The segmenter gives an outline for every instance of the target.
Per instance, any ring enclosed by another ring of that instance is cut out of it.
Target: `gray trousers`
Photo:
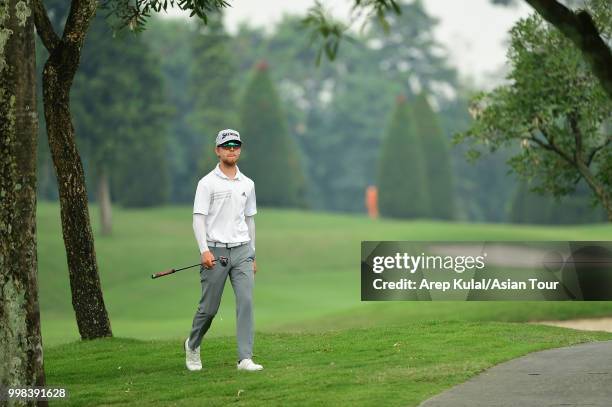
[[[202,294],[198,308],[194,317],[188,344],[191,349],[196,349],[201,343],[204,336],[209,329],[219,307],[226,280],[229,275],[236,299],[236,317],[238,356],[238,360],[252,358],[253,338],[253,318],[252,293],[254,284],[253,261],[254,253],[249,243],[234,248],[214,247],[209,248],[216,259],[223,255],[229,259],[228,263],[224,268],[218,259],[212,269],[200,268],[200,275],[202,290]]]

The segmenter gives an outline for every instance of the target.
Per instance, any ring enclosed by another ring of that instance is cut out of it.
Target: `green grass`
[[[371,220],[364,216],[328,214],[263,208],[257,216],[258,273],[256,278],[255,295],[256,329],[263,332],[305,331],[392,324],[407,320],[449,319],[517,321],[612,315],[612,302],[567,303],[525,302],[408,302],[364,303],[360,302],[360,241],[368,240],[612,240],[612,225],[603,224],[566,227],[551,227],[418,221]],[[91,206],[97,256],[105,299],[115,336],[143,339],[168,339],[187,335],[200,293],[197,267],[157,280],[149,279],[152,273],[170,268],[197,263],[199,258],[192,230],[190,207],[168,207],[144,210],[113,209],[113,236],[99,237],[96,206]],[[38,208],[39,276],[40,298],[44,344],[51,345],[79,339],[71,303],[67,268],[57,204],[41,203]],[[212,336],[231,335],[234,331],[234,297],[228,283],[219,313],[210,332]]]
[[[232,337],[207,339],[202,346],[203,371],[189,373],[185,368],[181,341],[138,341],[131,339],[108,339],[66,344],[51,348],[46,354],[47,385],[69,389],[69,399],[60,405],[101,405],[218,406],[236,403],[240,405],[322,405],[354,405],[415,406],[425,399],[467,379],[492,365],[534,351],[588,341],[612,339],[612,333],[587,333],[559,328],[511,323],[430,321],[405,323],[404,325],[303,334],[276,334],[260,333],[256,336],[256,360],[265,365],[263,372],[237,372],[235,366],[235,343]]]
[[[191,227],[190,207],[169,207],[146,210],[113,209],[114,229],[112,237],[99,237],[96,207],[91,209],[101,281],[116,338],[79,342],[71,306],[67,268],[59,220],[59,206],[42,202],[38,209],[39,275],[40,299],[47,385],[67,388],[71,397],[61,405],[228,405],[391,405],[413,406],[495,364],[534,351],[589,341],[612,339],[612,333],[578,331],[519,323],[528,320],[612,316],[612,302],[392,302],[366,303],[360,301],[360,241],[369,240],[612,240],[612,226],[606,224],[571,227],[546,227],[418,221],[374,221],[365,217],[264,209],[257,216],[258,272],[255,289],[256,342],[255,359],[265,365],[265,371],[252,374],[235,371],[234,300],[229,284],[219,312],[203,345],[203,372],[187,372],[184,367],[183,339],[187,335],[200,293],[197,268],[157,280],[150,280],[150,274],[164,269],[197,263],[199,258]]]

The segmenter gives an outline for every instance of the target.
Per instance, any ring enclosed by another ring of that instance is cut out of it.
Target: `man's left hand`
[[[256,265],[256,261],[254,260],[253,260],[253,271],[255,275],[257,271]]]

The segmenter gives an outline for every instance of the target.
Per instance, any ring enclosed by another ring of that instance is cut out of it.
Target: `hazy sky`
[[[498,71],[505,59],[506,46],[504,44],[509,29],[515,21],[531,12],[530,8],[522,3],[516,7],[506,7],[492,6],[488,0],[423,0],[429,14],[440,20],[435,32],[439,42],[447,47],[452,65],[457,67],[462,75],[471,77],[479,84],[486,82],[487,73]],[[271,26],[281,18],[284,13],[305,15],[306,10],[313,4],[315,0],[230,0],[232,7],[226,10],[227,29],[231,32],[235,31],[239,22],[245,21],[254,26]],[[343,18],[348,16],[352,0],[322,0],[323,5],[337,16]]]

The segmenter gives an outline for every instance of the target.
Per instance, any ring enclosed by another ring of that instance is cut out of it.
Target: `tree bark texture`
[[[97,2],[90,0],[73,0],[62,38],[58,40],[41,21],[45,22],[41,4],[36,15],[37,29],[45,44],[51,46],[50,55],[44,66],[43,75],[43,94],[44,108],[49,144],[57,177],[60,201],[62,229],[67,257],[73,305],[80,335],[84,339],[89,339],[112,336],[111,326],[105,306],[100,282],[88,209],[88,202],[83,168],[75,141],[75,134],[70,112],[69,99],[71,85],[78,66],[82,47],[89,24],[95,13]]]
[[[109,182],[107,172],[105,168],[102,168],[98,176],[98,185],[97,198],[100,210],[101,230],[102,235],[109,236],[112,232],[112,210],[110,190]]]
[[[37,281],[36,221],[36,146],[38,122],[36,107],[36,86],[34,29],[30,5],[27,1],[9,0],[0,2],[0,317],[0,385],[7,387],[45,386]],[[37,404],[32,401],[19,404]],[[44,401],[38,405],[47,405]]]

